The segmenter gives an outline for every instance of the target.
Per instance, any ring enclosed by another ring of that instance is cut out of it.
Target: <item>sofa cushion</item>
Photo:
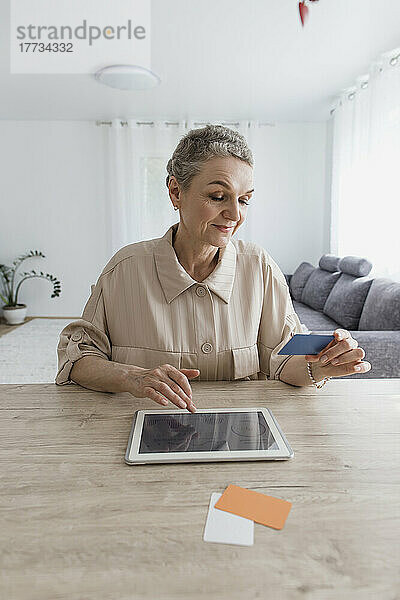
[[[319,266],[320,268],[330,272],[335,272],[339,271],[338,264],[339,266],[340,258],[334,255],[330,254],[325,254],[320,258],[319,262]]]
[[[301,300],[301,296],[305,285],[312,272],[315,270],[315,267],[308,262],[302,262],[293,274],[290,279],[290,292],[293,299],[299,301]]]
[[[372,263],[366,259],[355,256],[345,256],[340,260],[339,265],[339,270],[346,274],[351,275],[355,277],[360,277],[367,276],[370,272],[372,267]]]
[[[400,362],[399,358],[400,338],[400,331],[358,331],[350,331],[352,336],[365,351],[365,360],[371,363],[371,368],[368,372],[337,377],[336,378],[350,379],[363,378],[400,378]],[[327,334],[332,334],[332,329],[312,331],[310,333]]]
[[[359,323],[358,329],[366,331],[391,330],[400,330],[400,283],[386,278],[376,278],[373,281],[363,307]]]
[[[347,329],[357,330],[359,325],[360,316],[368,293],[371,287],[372,279],[366,279],[342,273],[329,295],[326,302],[323,310],[324,314],[338,322],[343,327]]]
[[[332,273],[319,268],[316,268],[309,277],[304,287],[301,298],[301,302],[319,311],[322,311],[326,301],[333,287],[341,275],[341,272]]]
[[[310,331],[330,330],[329,333],[341,326],[321,312],[317,311],[302,303],[301,302],[293,301],[293,305],[296,313],[297,314],[302,325]]]
[[[357,340],[359,347],[362,347],[366,353],[365,358],[371,365],[371,370],[366,373],[361,373],[358,377],[363,376],[373,378],[400,378],[400,358],[399,354],[400,342],[400,331],[356,331],[352,333],[353,338]],[[356,377],[356,374],[350,377]]]

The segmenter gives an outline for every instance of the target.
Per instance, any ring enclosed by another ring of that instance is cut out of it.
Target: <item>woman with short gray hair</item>
[[[372,366],[363,360],[365,353],[347,330],[339,329],[334,332],[335,339],[317,356],[278,356],[279,351],[295,333],[302,333],[303,329],[292,304],[285,278],[278,266],[263,247],[233,237],[245,219],[253,198],[253,157],[244,137],[232,129],[219,125],[209,125],[189,131],[179,142],[167,166],[167,184],[170,200],[181,218],[162,237],[125,246],[115,254],[104,268],[86,304],[81,318],[66,326],[61,333],[58,348],[59,367],[56,379],[58,385],[74,383],[93,390],[112,392],[126,391],[137,397],[147,397],[162,405],[172,404],[195,412],[190,379],[205,380],[277,379],[296,386],[307,386],[334,376],[351,375],[361,366],[361,372],[367,372]],[[311,377],[306,361],[313,363]]]
[[[242,160],[252,167],[254,164],[252,152],[249,148],[245,139],[241,134],[227,127],[216,125],[209,125],[201,129],[192,130],[180,140],[172,156],[167,165],[167,173],[166,184],[169,189],[170,176],[174,176],[183,190],[187,190],[194,176],[200,173],[206,161],[217,156],[224,157],[234,156]]]

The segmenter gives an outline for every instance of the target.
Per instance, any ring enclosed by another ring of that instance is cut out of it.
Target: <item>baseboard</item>
[[[26,315],[26,320],[37,318],[50,319],[75,319],[73,320],[81,319],[81,316],[44,316],[30,315]],[[4,316],[0,316],[0,322],[6,323]]]

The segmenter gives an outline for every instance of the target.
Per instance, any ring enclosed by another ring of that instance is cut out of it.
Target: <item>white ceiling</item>
[[[310,5],[308,21],[302,30],[298,15],[298,0],[152,0],[152,68],[162,79],[161,85],[149,91],[121,91],[105,87],[88,75],[17,75],[9,73],[9,0],[0,0],[0,119],[86,120],[119,117],[146,119],[257,119],[263,121],[322,121],[328,119],[333,100],[342,89],[352,85],[356,77],[367,72],[370,63],[381,53],[400,46],[400,0],[320,0]]]

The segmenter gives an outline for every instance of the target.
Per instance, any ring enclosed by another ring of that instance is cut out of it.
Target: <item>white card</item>
[[[214,508],[215,504],[221,496],[221,493],[212,493],[203,538],[205,542],[210,542],[241,545],[250,546],[254,544],[254,522],[249,519],[224,511]]]

